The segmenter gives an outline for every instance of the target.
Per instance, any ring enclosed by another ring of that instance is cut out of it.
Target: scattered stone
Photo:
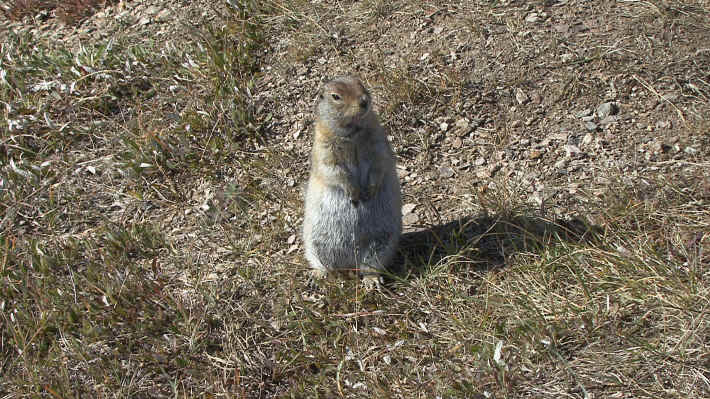
[[[591,121],[589,121],[585,123],[585,125],[586,129],[590,131],[596,131],[598,127],[597,124]]]
[[[619,109],[617,104],[613,102],[607,102],[599,105],[596,111],[597,115],[600,119],[604,119],[608,116],[617,114]]]
[[[446,122],[442,122],[439,127],[442,132],[446,132],[448,130],[449,126],[450,125]]]
[[[478,178],[483,180],[488,179],[492,177],[492,173],[491,172],[488,168],[484,168],[476,171],[476,175]]]
[[[516,88],[515,91],[515,95],[517,102],[521,105],[525,104],[530,101],[530,100],[527,94],[520,88]]]
[[[445,178],[449,178],[454,176],[454,170],[446,166],[443,166],[438,169],[438,170],[440,177]]]
[[[153,6],[149,6],[145,11],[146,14],[150,16],[152,16],[156,14],[160,11],[159,7],[152,5]]]
[[[592,110],[591,108],[587,108],[580,111],[579,111],[574,115],[578,118],[588,117],[588,116],[592,115]]]
[[[404,204],[402,207],[402,215],[407,215],[413,212],[413,211],[416,207],[416,204],[412,203],[407,203],[409,204]]]
[[[463,143],[461,139],[462,138],[456,137],[452,140],[452,146],[457,149],[462,147]]]
[[[698,150],[690,146],[685,148],[684,152],[690,155],[693,155],[697,153],[698,151]]]
[[[656,124],[657,129],[668,129],[672,128],[672,122],[670,121],[658,121]]]
[[[470,126],[469,121],[465,118],[461,118],[455,122],[455,127],[457,135],[462,136],[464,136],[470,132]],[[473,126],[474,128],[477,126]]]
[[[294,243],[296,240],[297,236],[294,234],[292,234],[292,235],[288,237],[287,242],[290,245],[294,244]]]
[[[541,20],[542,18],[542,16],[534,11],[526,16],[525,21],[529,23],[535,23]]]
[[[595,117],[594,115],[588,115],[590,116],[581,117],[582,121],[586,122],[593,121]]]
[[[581,150],[575,145],[571,145],[569,144],[564,147],[566,154],[567,157],[570,157],[581,154]]]
[[[416,223],[420,220],[419,216],[415,213],[414,214],[413,212],[406,215],[404,215],[402,221],[404,225],[411,225]]]
[[[533,160],[540,158],[544,153],[544,151],[542,150],[532,149],[529,154],[529,158]]]
[[[474,161],[474,165],[477,166],[481,166],[485,164],[486,163],[486,159],[482,157],[479,157]]]
[[[568,162],[568,159],[565,158],[558,161],[554,164],[555,168],[560,169],[561,169],[565,168]]]
[[[608,125],[616,122],[619,120],[619,116],[613,115],[609,115],[601,120],[599,123],[601,125]]]
[[[652,146],[650,147],[653,152],[660,153],[666,153],[672,148],[671,146],[660,141],[656,141],[650,145]]]
[[[587,133],[583,138],[582,140],[582,144],[584,145],[588,145],[592,143],[594,138],[594,137],[591,133]]]
[[[166,9],[164,9],[158,13],[155,18],[157,22],[166,22],[169,20],[170,16],[170,10]]]

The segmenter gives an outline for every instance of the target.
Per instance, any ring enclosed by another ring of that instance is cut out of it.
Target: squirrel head
[[[369,93],[362,83],[359,78],[352,76],[346,76],[337,78],[326,83],[321,90],[319,94],[318,109],[318,117],[335,130],[335,134],[339,136],[348,136],[358,131],[362,126],[366,126],[368,122],[366,120],[371,113],[372,105],[371,97]]]

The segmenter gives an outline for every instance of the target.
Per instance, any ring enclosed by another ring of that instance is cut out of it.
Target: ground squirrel
[[[311,158],[310,174],[306,189],[303,234],[305,246],[305,256],[318,277],[335,270],[358,270],[365,278],[366,286],[379,285],[380,279],[378,272],[383,271],[395,253],[401,233],[401,202],[400,183],[396,172],[394,157],[383,128],[372,108],[371,96],[357,77],[341,77],[328,82],[320,92],[315,127],[315,135]]]

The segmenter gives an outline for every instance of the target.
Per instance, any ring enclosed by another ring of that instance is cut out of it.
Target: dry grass
[[[8,30],[0,55],[0,398],[300,397],[467,398],[559,397],[578,398],[710,398],[710,251],[709,57],[708,2],[525,3],[376,1],[320,3],[296,1],[231,1],[216,7],[194,5],[175,17],[178,36],[163,41],[152,31],[137,35],[130,26],[106,39],[50,41],[27,25]],[[415,204],[418,220],[407,226],[400,251],[383,292],[368,292],[352,279],[310,283],[298,236],[302,213],[299,187],[307,172],[311,99],[322,79],[355,69],[370,85],[402,166],[405,202]],[[593,143],[583,144],[584,127],[573,114],[611,98],[621,104],[622,121],[594,132]],[[565,156],[565,146],[576,137],[585,155]],[[524,22],[530,12],[546,13],[549,22]],[[525,105],[516,101],[516,88],[531,96]],[[452,178],[442,177],[441,167],[452,168]],[[564,173],[554,164],[565,158]]]
[[[42,13],[52,13],[60,20],[68,25],[75,24],[85,19],[97,11],[117,1],[113,0],[63,0],[59,1],[55,0],[13,0],[1,9],[5,17],[11,20],[21,20],[26,17],[34,17]],[[42,16],[46,18],[48,14]]]

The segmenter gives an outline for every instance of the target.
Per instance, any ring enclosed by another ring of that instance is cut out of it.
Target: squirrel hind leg
[[[310,273],[313,277],[318,279],[323,278],[327,276],[329,270],[321,261],[317,255],[312,248],[307,247],[305,253],[305,257],[310,265],[311,269]]]

